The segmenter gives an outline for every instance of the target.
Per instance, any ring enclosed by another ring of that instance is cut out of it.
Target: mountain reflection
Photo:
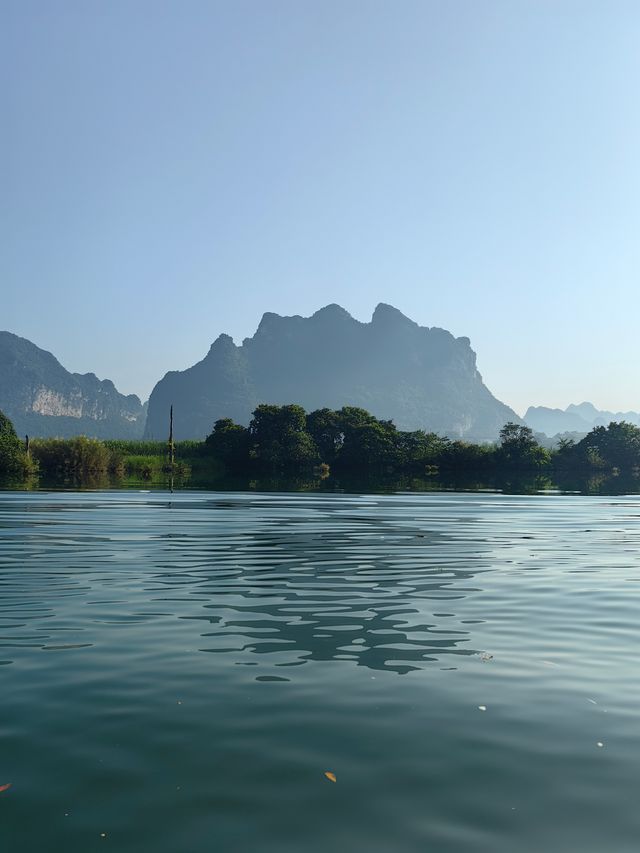
[[[456,656],[479,654],[470,632],[481,620],[468,600],[480,591],[478,579],[496,563],[486,505],[457,496],[396,496],[208,494],[183,493],[175,496],[105,492],[94,494],[6,495],[0,515],[1,592],[0,619],[0,663],[10,663],[29,649],[55,651],[99,647],[116,641],[122,653],[134,653],[153,623],[159,621],[157,654],[179,654],[184,645],[241,666],[258,666],[257,679],[287,679],[287,669],[315,662],[341,661],[368,668],[403,673],[433,665],[455,669]]]
[[[483,570],[482,557],[489,549],[482,541],[468,536],[474,521],[466,515],[460,539],[430,526],[428,517],[418,517],[381,498],[353,505],[353,500],[330,498],[251,501],[253,519],[247,524],[247,501],[210,501],[208,507],[212,521],[221,513],[226,515],[226,530],[192,533],[185,539],[170,532],[161,537],[167,571],[156,576],[150,591],[160,592],[161,601],[171,600],[173,592],[201,601],[200,611],[183,614],[180,618],[206,623],[201,651],[234,656],[237,665],[269,664],[281,668],[303,665],[311,661],[343,660],[370,668],[405,673],[435,662],[455,667],[455,655],[477,654],[471,643],[470,630],[455,619],[455,602],[479,591],[473,577]]]

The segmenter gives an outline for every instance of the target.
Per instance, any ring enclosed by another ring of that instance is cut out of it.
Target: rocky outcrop
[[[521,422],[517,415],[488,391],[476,366],[476,356],[467,337],[456,338],[445,329],[421,327],[390,305],[379,304],[370,323],[360,323],[338,305],[329,305],[309,317],[283,317],[269,312],[264,315],[255,334],[237,347],[228,335],[220,335],[203,360],[185,371],[168,373],[155,387],[150,399],[145,437],[158,438],[166,435],[169,406],[173,403],[176,438],[201,438],[208,434],[217,418],[228,417],[247,425],[257,403],[298,403],[309,411],[321,407],[361,406],[380,418],[392,419],[400,429],[426,429],[457,438],[492,441],[507,420]]]
[[[52,354],[41,349],[29,341],[8,332],[0,332],[0,407],[13,422],[19,435],[28,434],[33,437],[54,436],[67,437],[80,434],[101,438],[137,438],[142,436],[146,411],[136,395],[121,395],[110,380],[100,380],[92,373],[82,375],[68,372]]]

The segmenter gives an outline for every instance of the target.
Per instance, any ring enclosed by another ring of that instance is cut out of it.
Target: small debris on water
[[[592,704],[597,705],[597,704],[596,700],[589,698],[586,700]]]
[[[3,792],[9,789],[12,785],[11,783],[7,783],[7,784],[0,785],[0,792]]]
[[[601,748],[604,747],[604,743],[599,741],[597,742],[597,746]]]
[[[102,838],[106,838],[106,833],[102,832],[101,834],[100,832],[100,837]]]
[[[483,652],[479,654],[480,660],[484,662],[487,662],[493,659],[493,655],[487,652]]]
[[[337,778],[335,774],[333,772],[329,771],[325,771],[324,776],[330,781],[335,783],[337,782]]]
[[[486,712],[487,708],[485,705],[479,705],[478,708],[479,710],[484,712],[485,710]]]

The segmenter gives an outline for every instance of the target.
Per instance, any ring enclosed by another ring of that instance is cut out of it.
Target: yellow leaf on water
[[[326,771],[324,775],[329,780],[335,783],[337,782],[337,780],[336,776],[333,772],[329,771]]]

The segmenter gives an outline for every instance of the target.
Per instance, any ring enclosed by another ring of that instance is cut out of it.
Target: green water
[[[640,498],[437,493],[386,495],[96,492],[50,493],[0,493],[0,784],[13,783],[0,797],[0,850],[13,852],[236,853],[487,851],[493,853],[636,853],[640,847],[640,678]]]

